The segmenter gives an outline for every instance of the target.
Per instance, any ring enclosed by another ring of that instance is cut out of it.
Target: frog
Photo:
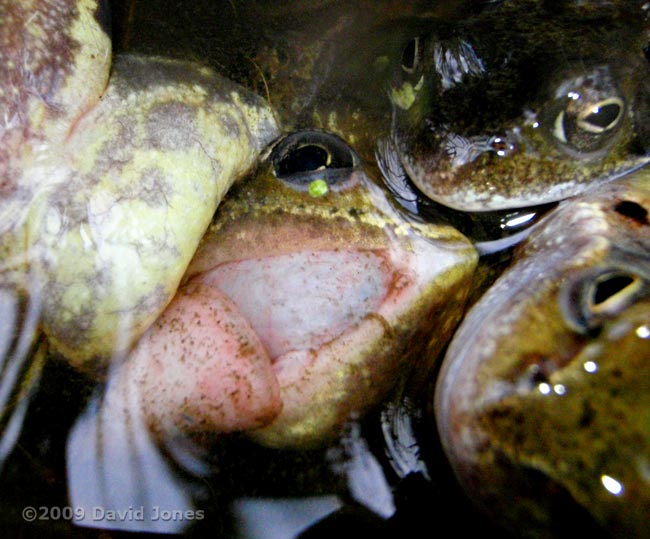
[[[468,312],[445,354],[433,399],[436,421],[442,444],[457,479],[470,499],[495,520],[518,535],[541,537],[565,536],[581,529],[597,536],[645,536],[648,531],[646,512],[650,494],[644,468],[649,441],[647,423],[649,410],[647,361],[650,356],[650,235],[650,170],[644,168],[617,181],[594,188],[559,205],[520,246],[510,267]]]
[[[351,422],[358,421],[407,382],[431,370],[461,317],[478,256],[471,242],[451,226],[415,220],[399,211],[388,192],[369,175],[353,148],[335,134],[317,130],[303,130],[283,136],[265,151],[255,172],[231,187],[215,214],[171,303],[112,373],[75,426],[67,443],[68,481],[74,506],[124,509],[146,494],[155,498],[158,492],[188,492],[187,485],[175,486],[174,473],[154,473],[133,483],[132,454],[145,455],[147,462],[166,462],[172,470],[180,467],[189,477],[213,477],[216,485],[228,481],[228,454],[218,449],[233,440],[246,440],[262,450],[309,454],[335,446]],[[213,454],[222,455],[215,464]]]
[[[392,121],[391,134],[381,150],[388,160],[397,161],[416,190],[443,207],[474,215],[546,205],[578,194],[591,185],[611,181],[648,163],[648,62],[646,57],[647,29],[644,2],[597,2],[510,0],[485,4],[485,8],[461,21],[438,25],[431,31],[416,35],[404,46],[402,57],[391,81]]]
[[[60,356],[86,372],[100,375],[113,358],[123,354],[169,304],[202,236],[227,188],[253,165],[260,152],[279,132],[267,102],[205,66],[194,62],[134,54],[112,55],[108,3],[100,0],[57,0],[25,3],[3,0],[0,4],[1,79],[0,98],[4,115],[0,135],[2,140],[0,209],[3,224],[0,236],[2,283],[19,295],[24,293],[40,300],[40,328],[53,355]]]
[[[282,6],[261,0],[250,2],[185,2],[153,4],[136,0],[125,0],[118,46],[121,50],[163,54],[179,58],[198,58],[209,63],[268,100],[283,131],[318,128],[337,134],[351,144],[377,180],[387,185],[406,210],[438,223],[442,217],[473,240],[481,253],[503,250],[517,241],[538,217],[553,207],[553,203],[520,209],[488,212],[484,215],[472,215],[435,204],[410,181],[391,142],[392,103],[390,99],[393,71],[400,66],[413,35],[423,35],[435,28],[459,24],[485,10],[483,3],[457,0],[443,3],[410,2],[290,2]]]
[[[257,443],[278,448],[311,448],[334,439],[351,416],[360,416],[381,401],[393,386],[401,371],[411,368],[428,369],[460,319],[478,257],[472,244],[452,227],[408,220],[394,208],[386,193],[366,175],[357,154],[343,140],[325,131],[295,131],[274,144],[253,178],[235,184],[218,209],[191,262],[175,299],[133,350],[125,364],[124,380],[138,384],[148,423],[167,426],[165,431],[246,431]],[[215,398],[249,398],[272,404],[271,411],[235,404],[242,410],[213,419],[215,404],[207,409],[199,396],[208,392]],[[228,313],[224,320],[246,319],[223,327],[241,337],[229,336],[229,342],[241,342],[241,350],[215,355],[207,344],[218,332],[214,330],[216,311]],[[162,391],[176,379],[186,380],[188,391]],[[247,379],[266,381],[266,391],[244,390],[258,385]],[[242,365],[252,361],[265,366],[244,371]],[[223,389],[231,377],[237,385]],[[208,304],[224,306],[209,312]],[[219,368],[237,375],[219,374]]]

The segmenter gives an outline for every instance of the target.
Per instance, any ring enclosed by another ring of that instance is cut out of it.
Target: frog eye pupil
[[[308,172],[315,171],[328,166],[331,161],[331,157],[329,153],[326,149],[314,144],[308,144],[294,149],[277,163],[277,176],[284,177],[303,172]]]
[[[606,303],[607,301],[615,298],[619,295],[625,295],[625,293],[632,290],[627,287],[631,287],[637,280],[628,275],[611,275],[595,284],[592,293],[592,304],[595,308]]]
[[[270,156],[273,172],[277,178],[301,190],[305,189],[315,180],[325,181],[330,187],[343,185],[349,179],[353,177],[353,173],[359,163],[358,158],[350,146],[342,139],[335,135],[319,131],[298,131],[283,138],[273,147]]]
[[[407,44],[403,52],[402,57],[401,64],[404,71],[408,73],[411,73],[417,68],[420,42],[419,38],[414,38]]]
[[[612,97],[576,110],[575,105],[567,107],[556,116],[553,126],[553,136],[565,145],[579,152],[591,152],[601,149],[608,144],[623,118],[625,107],[623,100],[617,97]]]
[[[588,275],[563,287],[560,304],[565,320],[572,326],[580,331],[597,331],[604,319],[614,316],[631,306],[638,299],[639,295],[647,284],[641,276],[635,273],[615,268],[611,270],[595,275]]]
[[[601,105],[597,105],[591,109],[591,111],[581,118],[578,123],[581,128],[589,132],[598,133],[611,129],[616,125],[622,113],[622,107],[617,103],[612,102]]]

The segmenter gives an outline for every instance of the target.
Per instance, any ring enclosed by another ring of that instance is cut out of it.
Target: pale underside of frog
[[[60,0],[26,2],[0,1],[0,61],[1,65],[0,102],[2,108],[0,177],[2,185],[0,247],[3,285],[41,299],[41,327],[54,351],[91,372],[104,365],[109,357],[128,348],[155,319],[171,299],[218,204],[229,185],[252,165],[260,150],[278,135],[271,111],[262,100],[199,64],[141,56],[119,56],[112,61],[110,40],[103,25],[108,18],[105,2]]]
[[[650,354],[650,174],[643,170],[564,203],[529,236],[514,264],[467,314],[446,355],[437,385],[436,412],[443,445],[467,494],[496,519],[519,533],[523,530],[536,537],[551,537],[572,530],[600,529],[615,537],[648,535],[647,509],[650,497],[647,479],[647,457],[650,446],[648,419],[650,413],[648,365]]]
[[[423,194],[441,204],[459,210],[477,212],[539,205],[573,196],[591,184],[611,180],[648,162],[648,64],[643,51],[647,41],[642,2],[583,3],[567,2],[550,3],[516,0],[501,2],[460,24],[436,28],[434,33],[415,38],[405,47],[399,71],[392,84],[393,120],[389,152],[395,154],[406,174]]]
[[[277,136],[278,131],[269,107],[256,96],[198,64],[134,55],[111,58],[111,42],[104,26],[108,16],[105,2],[90,0],[4,1],[0,1],[0,306],[3,326],[0,336],[0,467],[16,443],[32,392],[38,387],[39,377],[48,353],[60,357],[94,377],[100,377],[113,359],[122,355],[156,318],[171,299],[220,200],[234,179],[248,170],[262,148]]]

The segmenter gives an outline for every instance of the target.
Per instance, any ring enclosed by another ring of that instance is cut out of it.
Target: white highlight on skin
[[[636,331],[637,336],[642,339],[649,339],[650,337],[650,326],[644,325],[637,328]]]

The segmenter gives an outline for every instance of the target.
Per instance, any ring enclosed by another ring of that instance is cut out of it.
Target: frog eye
[[[401,63],[402,69],[407,73],[411,74],[416,70],[419,64],[420,50],[421,45],[420,38],[416,36],[416,38],[411,39],[404,49],[402,54]]]
[[[554,137],[563,144],[579,152],[591,152],[596,151],[606,146],[622,121],[625,109],[625,105],[622,99],[618,97],[611,97],[584,107],[576,106],[572,102],[566,109],[559,112],[554,120],[553,133]],[[580,99],[579,94],[573,94],[572,99],[576,101]]]
[[[563,289],[560,302],[561,308],[566,321],[573,327],[581,332],[588,332],[597,329],[604,319],[614,317],[633,304],[639,298],[639,292],[644,288],[644,282],[641,276],[632,272],[617,269],[613,269],[594,274],[590,274],[569,283]]]
[[[599,134],[612,129],[617,125],[623,115],[624,105],[620,98],[610,98],[592,106],[578,115],[577,121],[577,125],[583,130],[590,133]]]
[[[347,143],[339,137],[328,133],[316,131],[305,131],[291,134],[280,141],[273,149],[270,157],[275,176],[295,186],[308,188],[314,181],[322,181],[331,186],[340,182],[350,177],[352,171],[358,162],[356,155]]]
[[[277,163],[276,173],[278,177],[285,177],[299,173],[303,173],[320,170],[330,167],[332,163],[332,156],[327,149],[318,144],[310,143],[295,148],[281,159]]]
[[[628,273],[615,272],[598,276],[594,281],[587,289],[586,306],[590,312],[596,315],[603,314],[613,314],[621,310],[628,305],[635,294],[641,286],[641,279],[636,275]]]

